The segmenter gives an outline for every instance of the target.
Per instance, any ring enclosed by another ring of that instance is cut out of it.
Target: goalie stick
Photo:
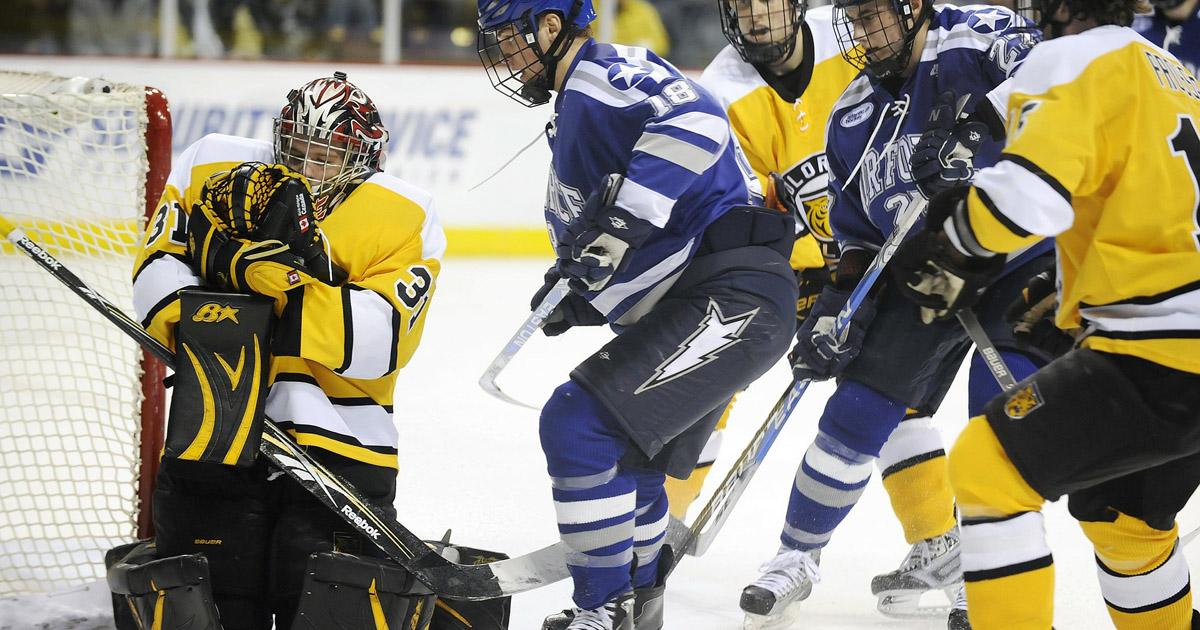
[[[787,391],[780,397],[737,461],[699,514],[677,549],[676,559],[685,553],[698,556],[704,554],[712,543],[759,467],[809,385],[810,380],[793,380]],[[916,199],[897,223],[895,229],[885,242],[836,317],[833,332],[840,341],[844,341],[852,317],[880,276],[884,267],[894,254],[905,237],[923,214],[928,202],[922,197]]]
[[[565,560],[566,546],[558,543],[516,558],[478,565],[460,565],[447,559],[402,525],[378,511],[351,485],[313,459],[293,442],[274,422],[266,418],[260,452],[270,461],[354,528],[371,540],[390,558],[401,565],[437,594],[456,599],[477,600],[508,596],[568,578]],[[13,244],[147,350],[170,366],[175,365],[175,355],[171,350],[147,333],[142,326],[87,285],[63,264],[4,217],[0,215],[0,230]]]
[[[516,405],[536,410],[540,408],[520,401],[502,391],[496,381],[500,373],[533,335],[540,329],[545,321],[570,290],[567,278],[557,282],[538,305],[487,368],[478,381],[480,387],[493,396],[503,401]]]

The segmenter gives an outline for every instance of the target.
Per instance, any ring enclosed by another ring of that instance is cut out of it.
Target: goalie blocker
[[[440,600],[401,566],[386,560],[335,552],[322,552],[309,555],[302,596],[292,628],[338,628],[342,630],[382,630],[399,628],[421,630],[507,630],[511,600],[507,598],[477,602]],[[154,541],[141,541],[114,548],[106,555],[107,581],[112,592],[116,630],[222,630],[219,614],[214,604],[207,560],[202,553],[157,559]],[[469,562],[507,558],[503,554],[463,547],[444,547],[443,552]]]

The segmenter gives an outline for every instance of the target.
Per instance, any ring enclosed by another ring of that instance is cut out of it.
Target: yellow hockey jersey
[[[1175,57],[1125,27],[1103,26],[1036,46],[1015,76],[1008,102],[1008,141],[999,163],[978,173],[968,199],[968,242],[994,252],[1010,252],[1040,235],[1056,237],[1061,302],[1056,320],[1063,329],[1086,325],[1093,331],[1083,346],[1103,351],[1133,355],[1177,369],[1200,373],[1200,132],[1200,85]]]
[[[358,187],[320,223],[334,261],[349,273],[349,280],[340,288],[313,282],[291,296],[276,325],[266,413],[302,445],[320,448],[368,464],[397,469],[397,434],[392,403],[398,370],[406,364],[418,346],[447,243],[428,193],[387,174],[375,173]],[[181,315],[177,290],[201,284],[185,253],[186,218],[208,176],[246,161],[273,162],[272,145],[264,141],[215,134],[204,137],[184,151],[173,167],[156,213],[147,226],[134,272],[134,306],[141,323],[157,338],[173,347],[173,330]]]
[[[777,172],[796,184],[799,191],[797,205],[803,207],[814,229],[825,239],[833,239],[828,227],[828,165],[825,155],[826,125],[834,104],[858,71],[842,58],[832,25],[832,6],[808,9],[803,24],[804,61],[798,70],[803,88],[793,102],[767,82],[757,68],[743,60],[732,46],[725,47],[703,72],[699,82],[717,97],[726,110],[737,139],[766,191],[769,172]],[[817,244],[811,236],[798,240],[793,252],[792,264],[796,269],[819,267],[824,264]]]

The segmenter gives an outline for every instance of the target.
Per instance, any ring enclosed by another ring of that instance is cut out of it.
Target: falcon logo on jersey
[[[568,224],[581,214],[585,199],[578,189],[561,183],[552,167],[548,179],[546,206],[546,211],[553,214],[564,224]]]
[[[970,28],[975,31],[984,34],[988,34],[1007,29],[1012,23],[1013,14],[999,9],[985,9],[972,13],[968,18],[967,23]]]
[[[721,352],[741,341],[741,334],[758,312],[757,308],[742,314],[726,318],[715,301],[710,298],[706,313],[696,330],[689,335],[678,347],[677,351],[659,365],[652,376],[635,390],[636,395],[685,375],[716,360]]]
[[[1043,405],[1044,401],[1035,383],[1031,383],[1018,390],[1008,398],[1004,406],[1004,412],[1007,417],[1013,420],[1021,420]]]

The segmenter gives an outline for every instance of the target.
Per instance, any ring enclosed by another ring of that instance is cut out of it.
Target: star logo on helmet
[[[616,64],[609,70],[610,80],[613,85],[620,87],[624,84],[623,89],[629,89],[638,83],[641,79],[649,74],[647,70],[632,65],[624,64]]]

